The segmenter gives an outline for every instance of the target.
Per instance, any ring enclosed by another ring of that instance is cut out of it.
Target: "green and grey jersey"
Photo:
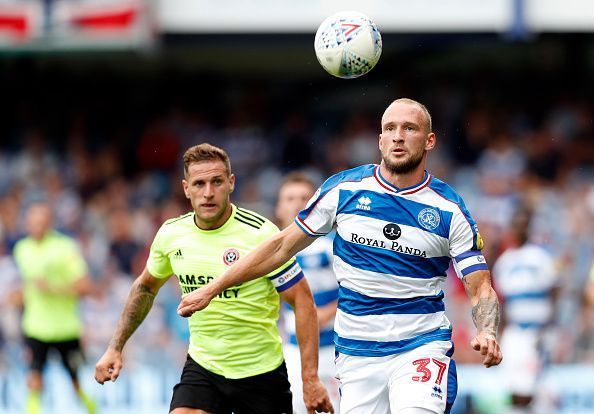
[[[192,315],[189,319],[190,338],[189,355],[198,363],[212,372],[233,379],[249,377],[271,371],[278,367],[283,361],[281,341],[277,328],[279,309],[279,292],[287,289],[303,278],[303,273],[294,258],[278,269],[264,277],[228,288],[215,297],[207,308]],[[279,231],[275,225],[265,218],[255,213],[232,205],[232,215],[222,226],[213,230],[202,230],[195,223],[193,212],[166,221],[159,230],[152,244],[146,269],[156,278],[165,278],[174,274],[178,279],[183,296],[208,283],[220,275],[237,260],[247,254],[262,242]]]

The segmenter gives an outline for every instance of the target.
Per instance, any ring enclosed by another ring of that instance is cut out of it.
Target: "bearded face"
[[[379,143],[383,163],[388,171],[394,174],[409,174],[420,168],[424,168],[424,161],[428,150],[432,149],[435,143],[435,135],[429,131],[429,127],[424,112],[416,105],[404,102],[395,102],[387,108],[382,118],[382,130]]]

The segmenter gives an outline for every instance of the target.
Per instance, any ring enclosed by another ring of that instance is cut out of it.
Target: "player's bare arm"
[[[319,326],[324,326],[330,321],[335,318],[337,310],[337,305],[338,301],[336,300],[331,302],[326,305],[317,307],[317,314]]]
[[[134,281],[115,331],[105,353],[96,365],[95,378],[100,384],[110,380],[115,381],[119,375],[122,365],[122,351],[126,342],[146,317],[152,307],[155,297],[162,285],[166,282],[167,278],[159,279],[152,276],[145,267],[141,275]]]
[[[129,294],[126,304],[121,316],[115,332],[110,342],[109,347],[121,352],[126,342],[142,322],[152,307],[154,299],[160,287],[158,283],[151,280],[160,281],[144,272],[134,283]]]
[[[178,308],[178,314],[185,317],[189,317],[195,312],[206,308],[212,299],[226,288],[255,279],[273,271],[289,260],[296,253],[311,244],[315,240],[307,235],[293,222],[285,229],[264,242],[247,255],[242,258],[225,272],[207,285],[188,294],[182,299]]]
[[[469,274],[463,280],[466,291],[471,301],[473,321],[477,329],[477,335],[471,340],[471,345],[474,350],[478,351],[484,356],[483,363],[487,368],[498,364],[502,361],[502,354],[497,339],[497,335],[500,318],[499,302],[496,294],[491,284],[490,272],[486,270],[481,270]]]
[[[295,314],[296,330],[297,339],[301,356],[301,372],[303,387],[303,396],[305,405],[308,410],[320,412],[334,412],[327,391],[318,376],[318,363],[319,333],[317,315],[313,297],[306,279],[301,279],[298,283],[281,293],[281,298],[292,307]]]

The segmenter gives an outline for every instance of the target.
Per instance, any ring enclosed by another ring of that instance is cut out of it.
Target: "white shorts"
[[[501,347],[504,357],[502,365],[510,392],[520,396],[533,396],[536,390],[537,380],[542,368],[542,359],[538,350],[539,331],[535,329],[525,329],[514,326],[507,326],[503,333],[501,343]]]
[[[453,347],[451,341],[435,341],[403,353],[382,357],[364,357],[339,354],[336,360],[342,398],[340,408],[342,414],[397,414],[406,408],[423,408],[437,414],[448,414],[457,394],[457,383],[455,363],[450,357]]]
[[[293,397],[293,407],[294,413],[301,414],[308,414],[303,399],[300,356],[299,347],[290,343],[283,345],[286,364]],[[319,351],[319,357],[318,374],[321,380],[326,387],[333,405],[336,414],[339,413],[338,407],[340,402],[339,387],[339,383],[336,377],[336,368],[334,363],[335,353],[334,345],[321,347]]]

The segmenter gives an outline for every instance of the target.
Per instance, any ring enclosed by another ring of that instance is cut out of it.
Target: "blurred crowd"
[[[190,210],[181,188],[182,171],[181,154],[190,145],[207,141],[228,151],[238,181],[232,202],[272,218],[277,188],[284,175],[293,170],[304,170],[319,183],[334,172],[365,163],[379,163],[377,144],[381,111],[393,97],[408,96],[426,104],[433,115],[439,145],[428,161],[433,174],[451,185],[463,196],[485,240],[485,257],[491,266],[508,244],[509,223],[516,207],[527,203],[535,210],[530,239],[552,252],[560,279],[560,292],[547,346],[552,362],[594,362],[594,310],[584,298],[594,253],[594,99],[586,99],[578,88],[564,92],[559,86],[546,101],[520,93],[505,94],[514,87],[497,84],[500,79],[483,79],[465,86],[445,81],[410,94],[415,88],[379,82],[370,88],[370,97],[352,88],[341,94],[333,87],[291,85],[260,82],[247,88],[235,89],[232,83],[213,94],[214,85],[193,86],[181,96],[176,82],[161,79],[156,110],[149,109],[137,85],[111,95],[96,85],[93,94],[79,93],[73,103],[62,105],[68,98],[56,96],[58,108],[40,116],[39,107],[50,108],[51,101],[36,102],[39,97],[18,99],[9,113],[12,120],[1,126],[0,169],[0,275],[4,287],[0,292],[0,332],[2,348],[1,365],[21,360],[19,308],[11,304],[10,293],[20,282],[10,251],[23,232],[23,212],[30,203],[43,198],[54,207],[56,228],[79,241],[98,292],[82,301],[86,328],[84,343],[90,362],[103,353],[134,277],[140,273],[147,257],[149,244],[162,221]],[[174,278],[161,291],[147,320],[127,346],[128,366],[149,361],[159,364],[182,363],[187,343],[186,322],[175,313],[180,294]],[[461,282],[451,273],[446,308],[453,324],[459,362],[477,362],[468,345],[473,329],[468,301]],[[74,90],[85,82],[74,79]]]

